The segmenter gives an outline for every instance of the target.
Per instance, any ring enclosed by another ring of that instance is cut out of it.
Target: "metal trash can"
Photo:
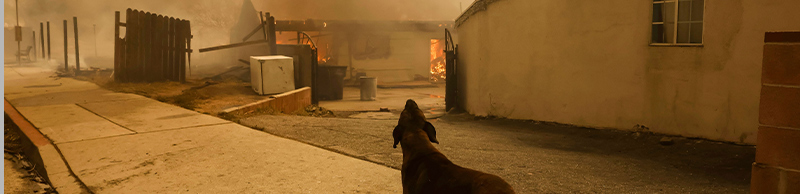
[[[377,87],[377,78],[375,77],[360,77],[359,79],[360,83],[361,101],[375,101],[376,99]]]

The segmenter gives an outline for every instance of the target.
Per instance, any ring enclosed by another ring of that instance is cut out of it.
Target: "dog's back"
[[[399,142],[403,150],[402,180],[404,193],[479,193],[477,194],[514,193],[513,188],[500,177],[455,165],[433,146],[430,142],[437,143],[435,128],[425,118],[413,100],[408,100],[397,126],[393,132],[395,148]]]
[[[406,167],[406,171],[402,172],[405,178],[403,180],[404,188],[408,189],[409,193],[470,193],[479,194],[514,193],[512,187],[501,178],[497,176],[458,166],[451,162],[442,153],[437,153],[421,157]]]

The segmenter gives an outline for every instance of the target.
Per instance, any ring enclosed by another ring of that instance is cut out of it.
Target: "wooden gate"
[[[185,82],[187,62],[190,61],[191,51],[190,42],[192,38],[189,21],[142,11],[127,9],[125,23],[120,22],[120,12],[116,11],[115,30],[115,41],[114,76],[116,82],[142,82],[175,81]],[[120,27],[125,27],[125,38],[120,38]]]

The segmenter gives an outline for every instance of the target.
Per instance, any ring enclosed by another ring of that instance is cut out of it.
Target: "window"
[[[651,43],[655,45],[668,44],[673,44],[677,45],[684,44],[694,45],[702,43],[703,31],[704,0],[653,0],[652,31],[652,36]]]

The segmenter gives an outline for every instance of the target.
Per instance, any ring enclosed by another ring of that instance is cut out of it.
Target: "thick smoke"
[[[125,10],[129,8],[190,20],[193,33],[192,46],[195,51],[192,55],[192,66],[197,70],[217,71],[215,66],[224,67],[237,63],[236,61],[223,59],[223,55],[212,53],[197,53],[197,49],[230,43],[229,31],[236,24],[243,0],[227,1],[223,0],[83,0],[20,0],[19,11],[20,25],[38,31],[40,22],[50,21],[50,30],[52,57],[59,61],[63,61],[63,20],[68,20],[68,33],[69,53],[74,53],[73,16],[78,18],[79,39],[81,58],[95,57],[104,60],[89,60],[88,66],[113,68],[114,11],[120,11],[123,22],[125,17]],[[460,13],[461,8],[466,9],[473,0],[296,0],[252,0],[258,11],[269,12],[279,20],[290,19],[371,20],[454,20]],[[15,24],[15,0],[6,0],[4,5],[5,27],[12,28]],[[196,77],[204,72],[194,72]],[[17,48],[4,48],[8,50]]]

